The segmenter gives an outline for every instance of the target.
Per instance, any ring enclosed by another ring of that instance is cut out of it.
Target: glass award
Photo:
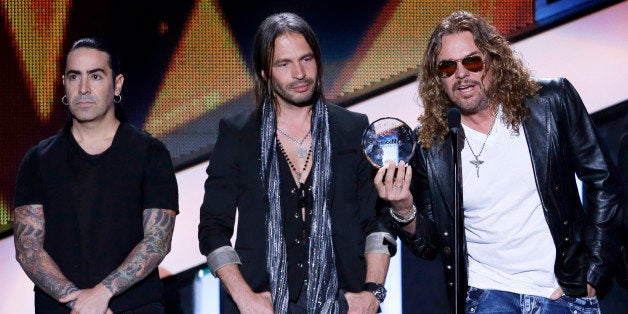
[[[416,138],[411,128],[405,123],[397,118],[385,117],[372,122],[364,132],[362,140],[362,148],[367,158],[373,166],[380,168],[389,161],[393,161],[397,166],[402,160],[407,164],[414,152],[416,144]]]

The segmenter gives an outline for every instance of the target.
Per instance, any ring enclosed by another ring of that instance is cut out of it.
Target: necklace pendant
[[[301,146],[298,146],[296,150],[296,156],[299,158],[304,158],[306,157],[308,153],[308,149],[305,148]]]
[[[485,162],[481,160],[479,160],[477,156],[474,156],[475,160],[468,161],[476,167],[476,174],[479,179],[479,166]]]

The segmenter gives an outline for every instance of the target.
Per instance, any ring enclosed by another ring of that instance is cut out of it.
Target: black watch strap
[[[363,291],[368,291],[374,294],[374,295],[378,300],[381,304],[383,302],[386,296],[387,291],[384,286],[384,285],[372,282],[366,282],[364,286],[363,287]]]

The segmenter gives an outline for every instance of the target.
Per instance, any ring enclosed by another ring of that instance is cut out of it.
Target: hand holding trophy
[[[407,164],[414,152],[416,144],[416,139],[412,130],[407,124],[397,118],[385,117],[377,120],[370,124],[364,132],[362,140],[362,148],[367,158],[373,166],[380,168],[384,166],[387,162],[391,161],[398,165],[402,160]]]
[[[393,219],[403,226],[410,225],[409,228],[414,228],[413,223],[417,212],[410,189],[412,171],[408,164],[416,146],[416,138],[410,127],[402,121],[396,118],[386,117],[377,120],[370,124],[363,134],[363,140],[362,144],[364,152],[367,158],[375,167],[379,168],[374,178],[374,184],[380,198],[390,203],[388,210]]]

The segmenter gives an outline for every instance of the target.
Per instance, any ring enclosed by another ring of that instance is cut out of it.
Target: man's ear
[[[267,80],[266,75],[264,70],[261,70],[260,73],[263,79],[266,80]]]
[[[115,78],[114,85],[114,90],[116,95],[119,95],[121,92],[124,81],[124,76],[121,74],[117,74],[119,75]]]

